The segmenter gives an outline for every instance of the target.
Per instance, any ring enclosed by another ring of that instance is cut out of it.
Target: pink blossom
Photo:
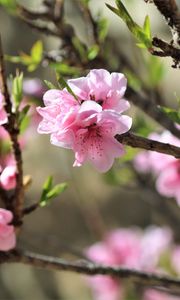
[[[150,171],[157,177],[156,184],[156,188],[159,193],[164,196],[169,197],[174,197],[180,205],[180,160],[176,159],[172,156],[155,152],[149,151],[143,151],[137,155],[134,161],[134,165],[137,170],[141,172],[146,172]],[[155,140],[157,140],[165,143],[169,143],[180,147],[180,141],[170,133],[166,131],[161,134],[161,135],[153,133],[149,137]]]
[[[7,115],[4,108],[4,98],[1,92],[0,93],[0,125],[2,125],[6,123],[7,121]]]
[[[8,165],[10,166],[6,166],[2,172],[0,176],[0,185],[6,190],[10,190],[15,188],[16,184],[16,166],[14,165]]]
[[[34,97],[41,98],[43,95],[45,91],[45,89],[43,85],[41,80],[37,78],[32,79],[30,78],[26,78],[28,79],[24,79],[23,84],[23,90],[26,95]]]
[[[5,209],[0,208],[0,250],[3,251],[8,251],[14,248],[16,244],[16,239],[14,227],[13,225],[7,225],[12,221],[13,217],[13,216],[11,212]]]
[[[102,105],[103,109],[113,109],[120,113],[124,112],[126,110],[130,107],[129,102],[123,99],[124,94],[126,90],[127,80],[122,73],[111,73],[111,74],[107,71],[103,69],[94,69],[89,72],[87,76],[75,79],[68,80],[69,85],[81,101],[88,100],[93,100]]]
[[[43,118],[39,125],[38,129],[38,133],[51,134],[51,143],[57,146],[72,149],[75,153],[75,159],[74,166],[80,166],[86,162],[90,162],[101,172],[105,172],[111,168],[115,158],[121,156],[124,152],[123,146],[113,137],[117,134],[122,134],[126,132],[130,129],[132,122],[131,118],[120,114],[129,107],[128,102],[121,98],[124,94],[126,87],[126,80],[122,74],[114,73],[110,74],[104,70],[93,70],[85,77],[68,81],[68,83],[74,91],[78,97],[78,101],[70,94],[65,90],[61,91],[57,90],[51,90],[45,93],[43,98],[45,107],[38,107],[37,111]]]
[[[147,229],[144,234],[140,229],[118,229],[106,234],[103,241],[100,242],[93,245],[86,250],[86,254],[89,259],[95,262],[106,265],[115,266],[122,266],[128,268],[133,268],[148,271],[153,271],[157,268],[160,256],[169,249],[172,239],[171,232],[166,228],[160,228],[155,226]],[[88,278],[88,283],[91,287],[93,291],[94,297],[97,300],[105,299],[116,300],[124,300],[125,291],[122,284],[117,279],[106,276],[97,276],[92,278]],[[144,298],[144,300],[150,300],[150,298],[148,299]]]
[[[164,292],[162,292],[155,290],[151,289],[147,289],[144,294],[143,300],[179,300],[179,299],[178,295],[177,297],[172,295],[170,295]]]

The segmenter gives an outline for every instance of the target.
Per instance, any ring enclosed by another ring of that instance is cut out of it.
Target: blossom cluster
[[[123,98],[126,88],[126,79],[122,73],[110,73],[103,69],[95,69],[90,71],[86,77],[68,80],[67,83],[72,92],[71,94],[66,88],[62,90],[57,90],[53,89],[46,92],[43,98],[45,107],[38,107],[37,111],[43,118],[38,127],[38,132],[42,134],[51,134],[50,142],[57,146],[72,149],[75,153],[75,159],[74,166],[80,166],[87,161],[91,162],[100,172],[105,172],[111,168],[115,158],[121,156],[124,152],[123,146],[115,139],[115,134],[122,134],[126,132],[130,129],[132,121],[130,117],[122,114],[130,106],[128,101]]]
[[[134,165],[137,170],[143,173],[152,172],[156,178],[156,188],[158,192],[162,195],[166,197],[174,197],[180,206],[180,160],[168,155],[160,153],[149,151],[141,151],[136,157],[134,161]],[[169,131],[165,131],[161,134],[154,133],[150,134],[149,138],[166,143],[169,143],[173,145],[180,146],[180,140],[172,135]]]
[[[163,227],[163,228],[152,226],[143,231],[137,228],[123,229],[117,229],[106,234],[103,240],[89,247],[85,252],[86,257],[94,262],[106,265],[123,267],[128,268],[134,268],[138,270],[149,272],[156,272],[160,271],[165,273],[170,270],[165,269],[161,261],[163,257],[168,257],[170,266],[174,273],[180,274],[180,246],[173,245],[173,237],[170,229]],[[128,286],[123,285],[123,283],[117,279],[107,276],[98,275],[95,277],[88,277],[87,282],[93,291],[94,299],[99,300],[123,300],[127,298]],[[147,288],[142,293],[142,300],[177,300],[178,298],[174,296],[168,296],[167,294]]]

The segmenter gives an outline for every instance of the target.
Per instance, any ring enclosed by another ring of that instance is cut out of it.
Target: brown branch
[[[177,42],[178,45],[180,45],[180,13],[178,9],[178,7],[175,0],[154,0],[154,3],[158,9],[165,18],[168,24],[172,30],[173,36],[177,33],[178,37],[176,42]],[[173,37],[174,41],[176,40],[176,39],[177,38]]]
[[[149,273],[137,270],[124,268],[118,266],[114,267],[103,265],[96,264],[88,261],[76,261],[74,262],[65,260],[60,258],[52,257],[34,253],[29,252],[17,251],[13,251],[8,253],[0,252],[0,263],[22,263],[36,267],[45,269],[61,271],[69,271],[81,274],[84,274],[92,276],[95,275],[107,275],[111,276],[125,280],[129,280],[134,283],[151,287],[158,289],[162,289],[162,288],[168,292],[175,293],[180,295],[180,280],[170,277],[158,274],[153,273]]]
[[[173,67],[177,67],[180,62],[180,49],[176,48],[172,45],[156,37],[154,37],[152,41],[152,45],[161,49],[163,51],[160,51],[160,52],[153,49],[151,51],[150,50],[151,54],[163,57],[172,57],[174,61],[175,65],[173,65]]]
[[[8,119],[8,122],[4,126],[8,132],[10,136],[12,144],[13,153],[15,158],[17,170],[16,175],[16,186],[12,199],[12,208],[14,215],[14,219],[15,225],[17,225],[21,223],[22,213],[22,209],[24,200],[23,181],[22,157],[20,146],[18,140],[19,129],[17,125],[16,118],[16,116],[12,109],[12,104],[8,90],[6,77],[5,70],[4,59],[2,47],[1,36],[0,38],[0,86],[2,94],[4,95],[5,103],[4,107],[6,111]]]
[[[126,133],[121,135],[117,135],[115,136],[118,141],[123,144],[126,145],[137,148],[145,149],[146,150],[155,151],[161,153],[162,153],[173,156],[176,158],[180,159],[180,147],[175,146],[167,143],[164,143],[153,140],[138,136],[130,132],[128,132]]]

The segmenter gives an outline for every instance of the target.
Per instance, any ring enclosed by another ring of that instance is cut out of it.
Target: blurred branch
[[[167,154],[175,157],[176,158],[180,158],[180,147],[175,146],[170,144],[158,142],[158,141],[153,140],[138,136],[130,132],[128,132],[123,134],[115,136],[118,141],[123,144],[126,145],[137,148],[145,149],[146,150],[155,151],[161,153]]]
[[[7,85],[6,75],[4,62],[4,58],[2,46],[1,37],[0,38],[0,87],[1,91],[4,96],[5,103],[4,107],[7,114],[8,120],[7,124],[4,125],[5,129],[7,130],[9,134],[11,139],[13,152],[16,162],[17,171],[16,176],[16,186],[11,201],[12,199],[12,208],[14,215],[14,221],[15,225],[19,225],[21,222],[22,215],[22,211],[24,199],[23,179],[22,158],[20,146],[18,140],[19,129],[16,120],[16,116],[14,112],[13,114],[12,104],[9,93]]]
[[[59,258],[28,252],[18,251],[12,251],[7,253],[3,252],[0,253],[0,263],[22,263],[33,266],[45,269],[63,271],[71,271],[77,273],[89,275],[107,275],[112,276],[118,278],[129,280],[134,283],[139,283],[137,284],[153,287],[157,289],[160,288],[160,289],[164,288],[167,292],[179,294],[180,296],[180,280],[170,277],[162,275],[158,275],[153,273],[149,273],[132,269],[128,269],[119,267],[114,267],[101,265],[90,262],[85,260],[81,261],[74,261],[76,262],[69,261]]]
[[[168,119],[166,115],[159,109],[155,103],[152,103],[152,102],[147,95],[136,91],[130,87],[128,87],[127,92],[126,94],[128,99],[136,106],[139,107],[139,108],[162,126],[168,130],[175,136],[179,138],[180,138],[180,130],[176,128],[174,123],[172,120]]]

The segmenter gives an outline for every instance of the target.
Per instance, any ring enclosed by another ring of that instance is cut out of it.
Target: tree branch
[[[120,267],[114,267],[96,264],[88,261],[68,261],[60,258],[52,257],[34,253],[29,252],[17,251],[13,251],[8,253],[0,252],[0,263],[22,263],[36,267],[52,270],[65,271],[69,271],[82,274],[89,275],[107,275],[122,279],[131,280],[131,282],[138,284],[156,288],[159,289],[163,289],[171,293],[175,293],[180,295],[180,280],[170,277],[153,273],[149,273],[137,270],[124,268]]]
[[[5,104],[4,107],[6,111],[8,119],[8,123],[4,125],[5,128],[8,132],[10,136],[12,144],[12,148],[16,163],[17,170],[16,175],[16,185],[12,199],[12,208],[14,216],[14,222],[17,226],[21,223],[22,213],[22,209],[24,200],[23,179],[22,158],[20,146],[18,140],[19,129],[16,120],[16,116],[14,112],[13,114],[12,104],[8,90],[6,77],[5,70],[4,59],[2,47],[1,36],[0,39],[0,88],[5,100]]]
[[[180,147],[175,146],[167,143],[164,143],[153,140],[138,136],[130,132],[128,132],[121,135],[117,135],[115,136],[118,141],[123,144],[126,145],[137,148],[145,149],[146,150],[155,151],[161,153],[167,154],[179,159],[180,157]]]

